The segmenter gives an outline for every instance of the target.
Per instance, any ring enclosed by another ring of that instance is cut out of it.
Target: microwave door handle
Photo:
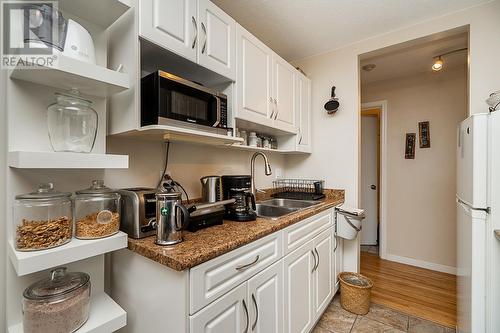
[[[217,107],[216,105],[217,113],[217,119],[213,126],[214,127],[218,127],[221,121],[221,101],[220,97],[216,96],[215,97],[215,98],[217,102]]]

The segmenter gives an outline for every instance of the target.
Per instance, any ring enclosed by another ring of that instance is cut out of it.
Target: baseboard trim
[[[455,267],[429,262],[424,261],[411,258],[404,257],[390,254],[387,253],[384,259],[400,263],[418,267],[436,271],[450,274],[457,275],[457,268]]]

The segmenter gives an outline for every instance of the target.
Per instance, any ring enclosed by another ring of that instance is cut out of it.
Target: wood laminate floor
[[[409,315],[429,320],[455,329],[457,304],[456,299],[456,276],[380,259],[377,255],[361,251],[361,273],[371,279],[374,284],[372,291],[372,302],[400,311]]]

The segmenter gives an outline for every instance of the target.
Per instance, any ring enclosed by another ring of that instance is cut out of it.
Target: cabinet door
[[[249,309],[250,325],[249,332],[266,333],[272,332],[275,333],[283,333],[283,261],[280,260],[248,281],[248,293],[247,298],[249,302]]]
[[[183,57],[196,63],[197,52],[198,26],[196,10],[196,0],[141,0],[139,11],[139,30],[140,36]]]
[[[237,109],[235,115],[238,118],[267,126],[273,126],[272,111],[274,111],[272,94],[272,51],[264,44],[242,27],[237,24],[237,49],[236,53],[237,61],[237,71],[236,75],[237,91]]]
[[[314,303],[313,301],[315,318],[319,316],[328,305],[333,295],[334,286],[333,281],[334,279],[332,275],[333,269],[333,253],[332,230],[327,230],[318,236],[313,240],[314,244],[314,248],[313,250],[316,256],[316,266],[314,269]]]
[[[296,76],[296,114],[297,127],[299,131],[297,138],[297,150],[310,153],[312,149],[311,144],[311,96],[311,85],[310,80],[301,73],[297,73]]]
[[[274,94],[274,99],[273,99],[275,110],[273,118],[275,122],[275,127],[289,132],[296,133],[295,120],[295,74],[296,70],[287,62],[279,56],[275,54],[273,58]]]
[[[198,63],[209,69],[233,80],[235,79],[235,56],[236,49],[235,44],[236,40],[235,33],[235,28],[236,24],[233,18],[228,15],[218,7],[208,0],[198,0],[199,35],[198,58]]]
[[[299,333],[308,332],[314,323],[313,312],[313,274],[312,269],[314,265],[313,254],[313,242],[310,241],[284,258],[284,297],[285,319],[284,328],[286,333]]]
[[[248,284],[244,283],[239,286],[201,310],[190,318],[190,333],[239,333],[248,332],[249,327],[248,304],[246,297]]]

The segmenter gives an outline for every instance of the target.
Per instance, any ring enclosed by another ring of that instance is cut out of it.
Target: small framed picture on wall
[[[405,159],[415,159],[415,155],[416,133],[406,133],[405,150]]]
[[[423,122],[419,122],[419,142],[420,148],[430,148],[430,128],[429,121],[425,121]]]

